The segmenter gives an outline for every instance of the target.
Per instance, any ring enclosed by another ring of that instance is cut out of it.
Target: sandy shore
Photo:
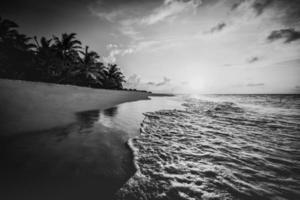
[[[0,79],[0,135],[7,135],[30,132],[54,128],[67,125],[75,121],[75,117],[74,113],[88,110],[105,109],[121,103],[145,99],[148,99],[149,94],[144,92],[111,90],[101,89],[95,89],[66,85],[61,85],[45,83],[41,83],[22,81]]]

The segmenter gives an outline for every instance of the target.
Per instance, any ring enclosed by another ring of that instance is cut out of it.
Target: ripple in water
[[[138,199],[152,200],[159,199],[186,199],[190,200],[199,199],[300,199],[300,127],[299,112],[292,115],[287,112],[266,112],[256,107],[243,106],[230,102],[218,102],[190,99],[185,102],[186,110],[169,110],[147,113],[141,127],[141,136],[129,140],[129,145],[132,149],[135,157],[136,174],[117,192],[117,199],[131,200]]]

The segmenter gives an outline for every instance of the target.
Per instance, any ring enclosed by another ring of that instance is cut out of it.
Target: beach
[[[147,199],[278,199],[299,199],[299,115],[300,95],[201,95],[179,96],[152,96],[146,93],[90,89],[70,86],[62,86],[16,81],[5,81],[1,88],[6,88],[6,102],[1,99],[2,107],[17,106],[12,110],[18,110],[21,117],[33,118],[38,125],[40,120],[48,126],[25,126],[27,131],[1,133],[0,139],[0,199],[47,199],[75,200],[86,199],[122,200]],[[10,130],[21,130],[25,120],[16,118],[11,124]],[[28,102],[35,102],[38,98],[40,103],[36,109],[24,109]],[[48,119],[51,123],[47,125],[47,118],[42,115],[59,119],[67,119],[61,123],[52,123],[56,120]],[[26,90],[27,84],[36,86],[36,90]],[[43,108],[42,98],[49,108]],[[50,99],[43,97],[51,91]],[[54,98],[58,102],[54,105],[50,105]],[[20,100],[23,95],[27,103]],[[104,100],[110,95],[111,101]],[[13,99],[8,102],[8,95]],[[38,112],[50,112],[42,114]],[[61,117],[61,113],[67,113]]]
[[[0,175],[1,199],[80,199],[85,198],[92,199],[98,197],[109,198],[134,172],[131,153],[124,143],[122,130],[111,129],[101,125],[93,126],[96,121],[100,110],[116,106],[121,103],[148,99],[149,94],[144,92],[123,91],[117,90],[93,89],[74,86],[43,83],[36,83],[24,81],[0,80],[0,143],[1,171]],[[112,115],[114,108],[105,111],[106,116]]]
[[[107,90],[99,90],[70,86],[41,83],[34,83],[22,81],[1,80],[1,121],[0,156],[2,164],[0,168],[0,199],[72,199],[112,199],[115,194],[129,178],[133,176],[136,170],[134,166],[132,152],[127,145],[128,140],[139,135],[140,124],[144,118],[143,113],[163,109],[171,109],[182,104],[165,97],[150,97],[149,93]]]
[[[67,85],[62,85],[46,83],[42,83],[14,80],[10,80],[0,79],[0,135],[7,135],[23,133],[49,129],[57,127],[64,126],[76,121],[74,113],[77,112],[91,110],[109,108],[121,103],[145,99],[149,99],[149,93],[144,92],[132,91],[97,89]]]

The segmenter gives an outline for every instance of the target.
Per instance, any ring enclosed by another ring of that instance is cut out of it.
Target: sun
[[[200,79],[195,79],[188,81],[190,83],[188,84],[190,89],[193,91],[199,91],[203,89],[204,89],[204,82]]]

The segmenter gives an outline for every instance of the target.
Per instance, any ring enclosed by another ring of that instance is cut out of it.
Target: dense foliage
[[[18,32],[18,26],[15,22],[5,19],[0,19],[0,78],[18,79],[25,80],[49,82],[63,84],[68,84],[98,88],[119,89],[123,88],[124,77],[118,66],[115,64],[110,64],[106,65],[100,61],[100,57],[95,51],[90,51],[88,46],[83,48],[81,42],[76,39],[76,34],[74,33],[69,34],[63,33],[60,37],[54,36],[49,39],[42,37],[38,40],[37,37],[31,38]]]

